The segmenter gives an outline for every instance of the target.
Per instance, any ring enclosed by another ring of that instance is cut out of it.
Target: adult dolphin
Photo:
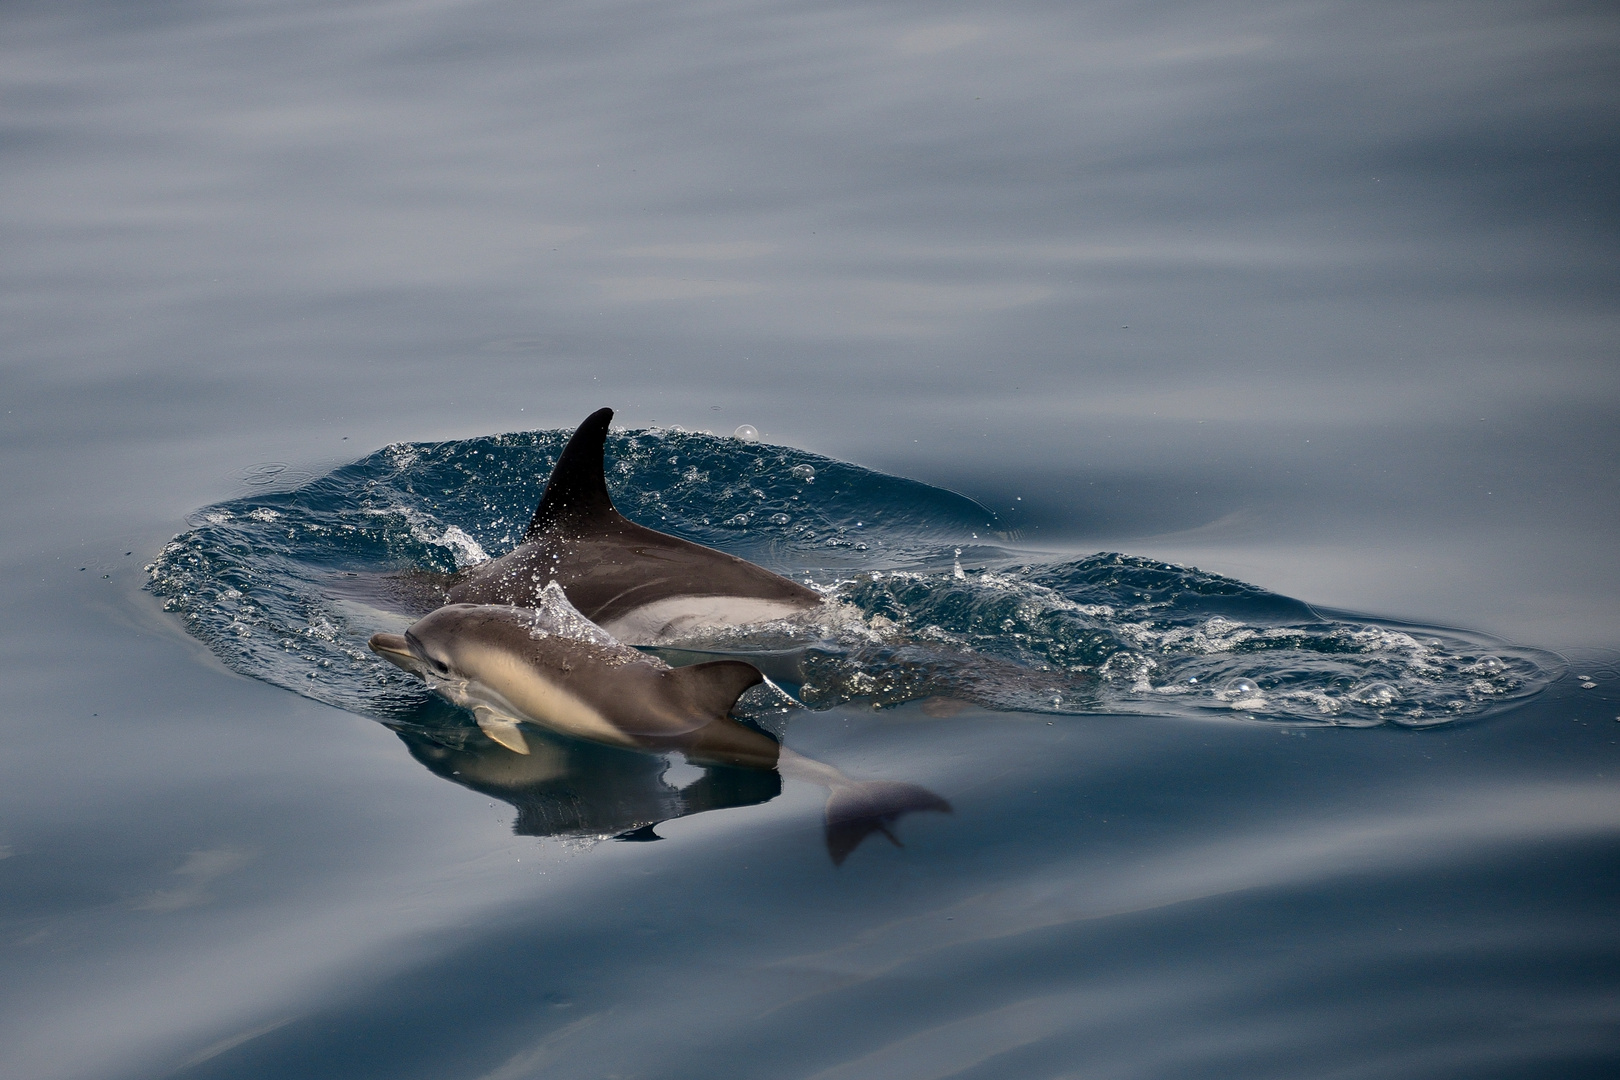
[[[785,748],[767,735],[728,716],[742,692],[764,680],[757,668],[730,659],[676,668],[618,642],[575,609],[555,581],[542,589],[534,607],[451,604],[430,613],[401,635],[381,633],[370,638],[371,649],[399,667],[423,677],[432,689],[473,712],[479,727],[492,739],[518,754],[530,753],[521,725],[532,724],[576,738],[652,752],[678,751],[692,761],[774,771],[827,788],[826,842],[834,863],[840,863],[869,834],[880,831],[899,844],[890,827],[905,813],[921,810],[951,811],[947,801],[919,786],[901,782],[852,780],[833,767]]]
[[[622,516],[613,506],[604,479],[604,449],[612,409],[604,408],[590,415],[571,437],[552,472],[542,498],[518,548],[472,570],[448,591],[449,603],[531,606],[550,581],[559,583],[576,609],[623,643],[653,646],[705,628],[745,625],[776,620],[817,607],[822,599],[815,591],[734,556],[641,526]]]

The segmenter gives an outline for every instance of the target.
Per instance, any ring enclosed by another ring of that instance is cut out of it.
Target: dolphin
[[[486,736],[518,754],[529,754],[524,723],[598,743],[660,753],[678,751],[697,765],[716,764],[779,772],[827,788],[826,842],[834,862],[840,864],[866,836],[879,831],[899,845],[891,827],[903,814],[924,809],[950,813],[950,803],[924,788],[900,782],[853,780],[829,765],[801,755],[727,715],[743,692],[765,680],[756,668],[741,661],[723,660],[676,668],[621,643],[583,616],[569,601],[560,583],[552,582],[539,591],[534,606],[449,604],[425,616],[402,634],[378,633],[369,640],[371,649],[390,662],[425,679],[432,689],[471,712]]]
[[[617,512],[608,494],[603,469],[605,442],[612,410],[604,407],[585,419],[563,450],[520,545],[500,558],[474,568],[448,590],[448,603],[532,606],[549,582],[558,582],[578,611],[624,644],[657,645],[707,628],[746,625],[777,620],[817,607],[823,598],[815,591],[734,556],[638,525]]]

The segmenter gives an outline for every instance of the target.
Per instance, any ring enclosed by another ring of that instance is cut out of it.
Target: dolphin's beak
[[[421,674],[420,662],[411,650],[405,637],[397,634],[377,633],[370,638],[368,644],[371,650],[397,666],[414,674]]]

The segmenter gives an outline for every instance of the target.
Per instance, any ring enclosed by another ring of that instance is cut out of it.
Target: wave
[[[672,429],[611,433],[607,449],[610,487],[619,510],[640,523],[748,558],[819,589],[829,602],[807,618],[699,637],[662,652],[674,661],[722,653],[752,659],[812,709],[865,700],[878,707],[920,699],[933,711],[966,707],[1072,715],[1098,712],[1197,713],[1348,726],[1433,726],[1488,714],[1537,692],[1558,674],[1552,657],[1456,631],[1402,625],[1313,607],[1221,575],[1119,553],[1069,557],[1016,550],[993,514],[964,496],[797,450]],[[365,648],[370,633],[401,628],[437,604],[453,574],[516,545],[569,432],[516,433],[439,443],[397,444],[289,489],[258,491],[198,511],[148,568],[150,590],[232,669],[329,704],[400,725],[419,725],[434,709],[424,688]],[[759,691],[743,704],[762,723],[780,709],[780,699]]]

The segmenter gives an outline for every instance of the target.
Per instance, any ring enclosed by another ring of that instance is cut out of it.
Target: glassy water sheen
[[[0,1077],[39,1080],[1608,1080],[1620,1071],[1620,247],[1620,20],[1611,4],[1356,0],[893,2],[889,0],[9,0],[0,16]],[[795,779],[530,733],[517,756],[364,647],[435,603],[452,574],[514,545],[571,427],[603,405],[615,409],[608,484],[627,516],[807,580],[829,599],[814,618],[695,638],[658,652],[672,665],[743,653],[783,688],[745,696],[742,719],[850,778],[920,785],[952,808],[893,819],[834,863],[824,789]]]

